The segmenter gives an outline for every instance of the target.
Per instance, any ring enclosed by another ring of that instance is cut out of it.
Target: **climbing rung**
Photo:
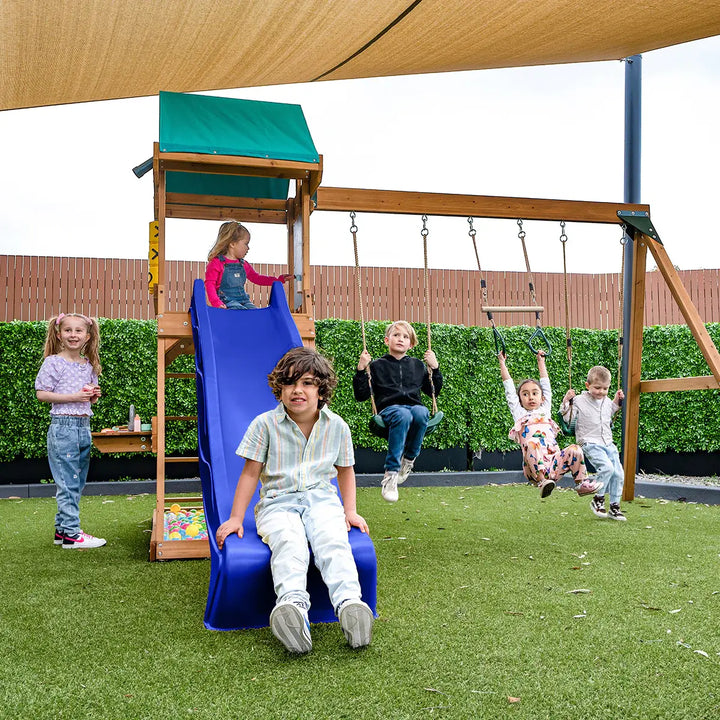
[[[197,456],[193,456],[181,457],[177,456],[167,457],[166,455],[165,460],[166,463],[179,463],[194,462],[198,462],[199,458]]]
[[[486,313],[490,312],[495,313],[525,312],[544,312],[544,306],[481,306],[481,311]]]

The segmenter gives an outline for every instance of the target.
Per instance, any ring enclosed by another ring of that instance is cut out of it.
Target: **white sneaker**
[[[62,537],[62,545],[63,549],[89,549],[96,548],[106,545],[106,539],[95,537],[87,533],[81,531],[74,535],[70,535],[64,534]]]
[[[414,465],[415,459],[407,459],[403,457],[401,461],[401,465],[398,474],[397,481],[398,485],[404,483],[407,479],[412,470]]]
[[[338,614],[339,621],[344,634],[349,644],[353,648],[360,648],[369,645],[371,641],[374,618],[372,611],[367,604],[359,600],[347,600],[341,604]]]
[[[310,631],[310,626],[307,611],[301,604],[288,601],[276,605],[270,614],[270,627],[273,634],[281,641],[288,651],[299,654],[308,653],[312,648],[312,641]]]
[[[383,479],[381,483],[381,492],[383,499],[389,502],[397,502],[399,496],[397,487],[398,483],[398,473],[394,471],[386,471]]]

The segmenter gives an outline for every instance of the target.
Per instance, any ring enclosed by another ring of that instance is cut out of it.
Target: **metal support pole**
[[[642,84],[642,55],[634,55],[625,59],[625,117],[624,140],[624,203],[639,203],[641,195],[641,106]],[[626,272],[624,278],[623,293],[625,300],[623,311],[622,385],[624,392],[627,392],[630,345],[629,341],[633,283],[633,258],[634,248],[631,234],[624,246]],[[623,410],[623,428],[625,429],[626,416]]]

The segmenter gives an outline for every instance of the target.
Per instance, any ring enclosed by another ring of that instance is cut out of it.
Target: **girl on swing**
[[[515,422],[509,433],[509,438],[517,442],[521,447],[523,458],[523,472],[526,478],[540,489],[540,498],[546,498],[551,494],[560,478],[571,471],[579,495],[593,494],[599,486],[588,479],[583,453],[580,447],[574,444],[560,450],[556,438],[559,428],[551,416],[551,388],[545,360],[545,352],[541,350],[537,354],[539,380],[526,379],[516,388],[506,366],[506,357],[504,351],[498,354],[501,375],[507,403]]]
[[[370,381],[377,409],[388,429],[388,451],[385,461],[385,471],[380,493],[387,502],[396,502],[399,496],[397,486],[406,480],[412,469],[426,432],[430,412],[421,400],[421,390],[427,394],[437,396],[441,389],[443,380],[435,353],[429,349],[424,354],[425,365],[420,359],[407,356],[408,350],[416,346],[419,340],[414,329],[407,321],[395,321],[387,327],[384,340],[389,352],[374,362],[366,349],[361,353],[353,381],[354,398],[358,401],[365,401],[371,397]],[[428,371],[428,367],[432,372],[432,385]],[[370,379],[367,371],[368,365],[370,369]]]

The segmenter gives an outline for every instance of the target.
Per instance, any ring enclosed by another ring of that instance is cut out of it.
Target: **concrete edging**
[[[413,473],[404,487],[456,487],[498,484],[525,483],[522,471],[466,471],[468,472]],[[649,482],[635,481],[635,497],[660,498],[673,501],[692,502],[715,505],[720,503],[720,487],[679,483]],[[155,480],[90,482],[85,485],[84,496],[155,494]],[[0,499],[55,497],[55,484],[32,483],[28,484],[0,485]],[[201,486],[199,478],[165,480],[166,493],[184,493],[201,494]],[[378,474],[358,474],[357,487],[379,487],[382,476]],[[571,487],[568,480],[560,487]]]

